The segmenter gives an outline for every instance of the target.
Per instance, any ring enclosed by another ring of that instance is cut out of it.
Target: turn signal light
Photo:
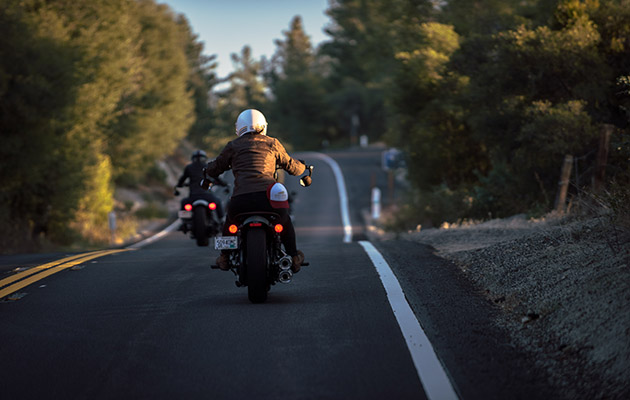
[[[231,234],[235,234],[238,230],[238,227],[236,225],[232,224],[233,225],[230,225],[228,229]]]
[[[185,204],[184,209],[187,211],[191,211],[193,207],[192,206],[191,204]]]
[[[211,210],[215,210],[217,207],[216,203],[212,202],[209,205],[209,209]]]
[[[276,224],[274,228],[275,230],[275,232],[280,233],[283,231],[283,226],[280,224]]]

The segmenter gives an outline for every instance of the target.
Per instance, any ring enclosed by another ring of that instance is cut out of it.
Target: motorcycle
[[[292,258],[284,251],[280,236],[284,228],[279,222],[280,215],[270,212],[250,212],[235,215],[235,224],[229,226],[228,230],[234,236],[215,236],[215,250],[229,250],[229,260],[230,268],[236,277],[235,283],[237,287],[248,287],[248,299],[253,303],[262,303],[266,301],[269,289],[278,282],[285,284],[291,283],[293,275],[291,270]],[[305,187],[311,185],[313,166],[307,165],[308,174],[300,179],[300,184]],[[211,265],[215,269],[219,268],[215,265]],[[303,266],[310,265],[305,262]]]
[[[182,222],[180,229],[185,234],[190,233],[190,238],[195,239],[198,246],[209,246],[209,238],[218,235],[222,230],[223,218],[219,216],[217,203],[204,198],[200,198],[190,197],[183,205],[182,209],[177,213]],[[174,194],[177,197],[180,193],[175,187]]]

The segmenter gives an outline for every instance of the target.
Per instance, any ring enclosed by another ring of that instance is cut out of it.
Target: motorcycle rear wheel
[[[251,229],[247,231],[246,244],[247,279],[248,291],[249,300],[253,303],[261,303],[266,302],[268,289],[267,278],[267,265],[266,242],[266,232],[261,229]]]
[[[207,235],[207,217],[205,207],[201,206],[197,206],[194,211],[193,218],[193,233],[195,237],[198,246],[208,246],[209,242],[209,239]]]

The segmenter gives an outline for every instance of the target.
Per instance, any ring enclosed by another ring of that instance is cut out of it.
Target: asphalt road
[[[61,398],[66,399],[208,399],[420,399],[427,398],[375,267],[357,242],[343,243],[339,196],[331,168],[314,158],[315,172],[310,188],[300,188],[295,178],[286,178],[288,188],[297,192],[294,208],[298,245],[311,265],[302,269],[290,284],[273,286],[266,304],[250,304],[245,288],[236,288],[233,274],[208,268],[219,252],[198,246],[180,232],[174,232],[159,241],[138,250],[104,256],[50,276],[20,290],[27,295],[15,301],[0,302],[0,398],[7,399]],[[431,254],[431,250],[413,243],[396,241],[375,243],[396,274],[407,297],[461,399],[541,398],[551,394],[532,360],[509,345],[505,333],[492,328],[492,308],[457,274],[457,269]],[[380,166],[380,150],[332,153],[345,173],[355,239],[365,239],[359,212],[369,205],[370,185],[388,181]],[[65,255],[0,256],[0,266],[36,265]]]

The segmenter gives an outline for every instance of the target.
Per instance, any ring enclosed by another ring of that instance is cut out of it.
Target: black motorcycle
[[[223,217],[218,214],[219,204],[206,198],[193,196],[187,199],[178,213],[178,216],[182,222],[180,230],[187,234],[189,233],[191,239],[195,239],[198,246],[209,246],[209,237],[214,237],[222,231]],[[179,192],[176,187],[174,192],[175,196],[179,196]]]
[[[261,303],[266,301],[268,292],[271,286],[278,282],[286,284],[291,282],[293,275],[291,270],[292,258],[285,252],[281,240],[280,235],[284,228],[279,222],[280,217],[277,213],[263,212],[251,212],[235,215],[236,224],[229,226],[229,232],[234,236],[215,236],[215,250],[230,250],[229,261],[231,269],[236,275],[236,286],[241,287],[246,286],[248,290],[248,298],[253,303]],[[301,178],[299,183],[303,186],[310,186],[313,166],[307,166],[308,175]],[[219,268],[213,264],[212,268]]]

